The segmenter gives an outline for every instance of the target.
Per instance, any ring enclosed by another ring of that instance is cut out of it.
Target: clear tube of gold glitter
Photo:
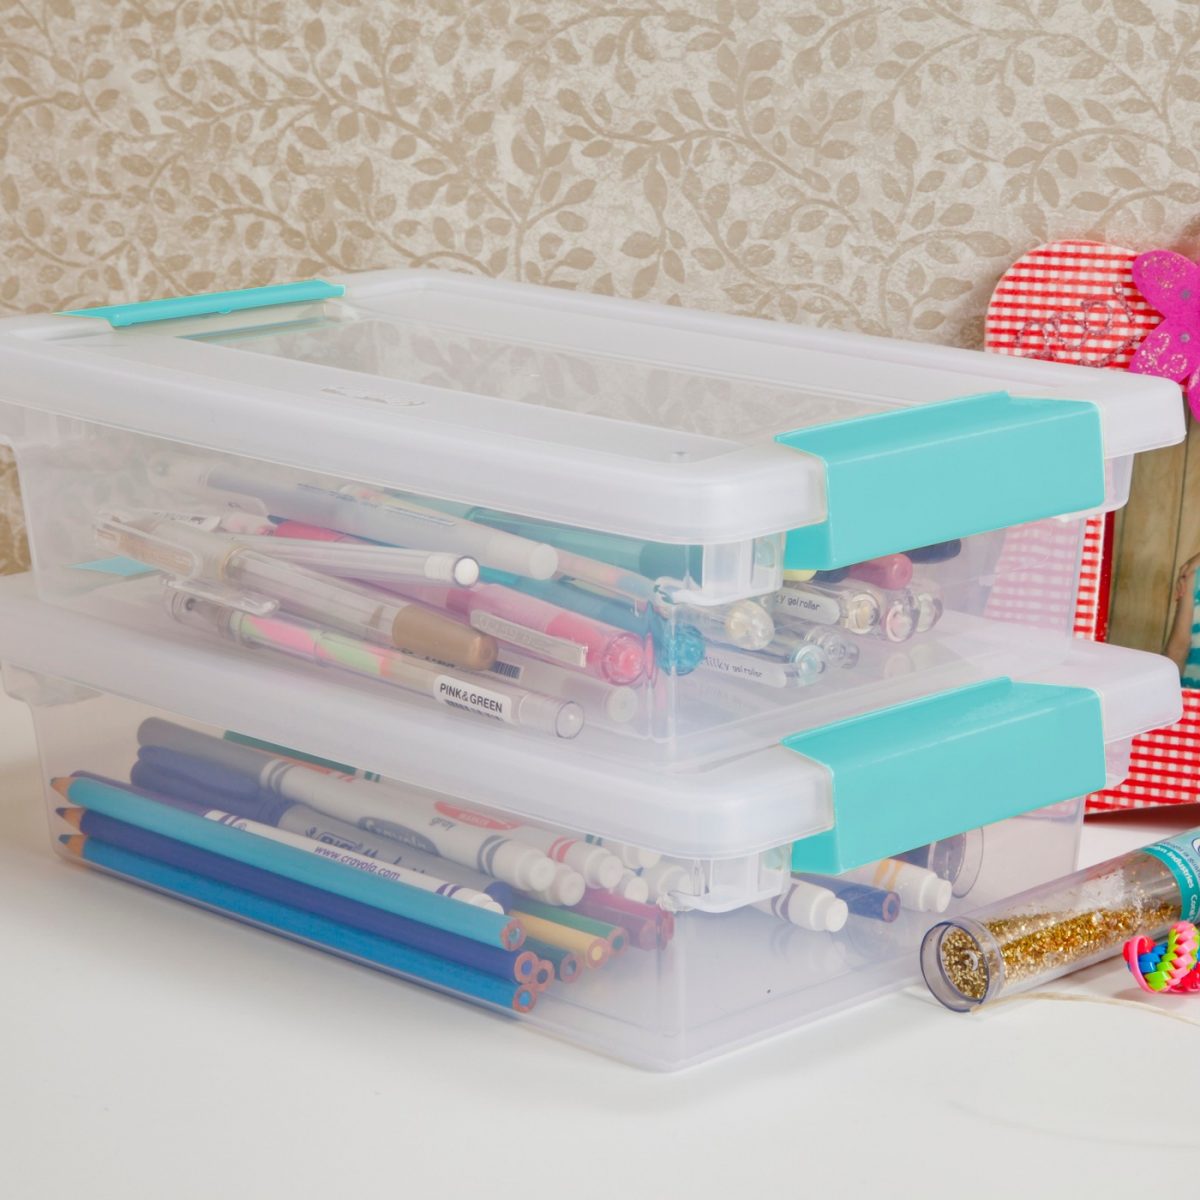
[[[919,954],[925,981],[935,998],[953,1011],[969,1011],[984,1004],[1034,988],[1120,953],[1126,940],[1138,935],[1159,938],[1179,919],[1195,920],[1200,912],[1200,828],[1042,885],[971,914],[945,921],[927,931]]]

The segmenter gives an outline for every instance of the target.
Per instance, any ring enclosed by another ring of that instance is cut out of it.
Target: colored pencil
[[[71,808],[58,810],[60,816],[75,829],[106,844],[325,918],[500,977],[528,983],[536,977],[541,959],[532,950],[508,951],[455,935],[343,897],[195,847],[90,810]]]
[[[553,965],[559,981],[565,983],[572,982],[578,978],[584,969],[583,963],[575,953],[562,947],[551,945],[536,938],[528,937],[522,947],[532,950]]]
[[[322,947],[373,966],[403,974],[453,992],[518,1012],[529,1012],[536,1003],[536,989],[525,983],[517,984],[337,923],[301,910],[171,866],[82,835],[64,838],[65,850],[98,867],[267,928]]]
[[[513,914],[519,917],[527,914],[574,928],[604,938],[608,943],[613,956],[624,952],[629,946],[629,935],[625,928],[587,916],[572,909],[545,904],[531,899],[518,897],[514,902]]]
[[[519,924],[510,917],[461,903],[393,881],[361,873],[353,868],[174,807],[155,802],[124,788],[90,778],[54,779],[53,786],[71,803],[154,832],[324,890],[487,944],[511,950],[519,948],[524,935]]]
[[[621,925],[629,932],[632,943],[639,948],[647,951],[663,948],[670,942],[674,931],[674,916],[654,905],[630,901],[601,890],[590,889],[575,910],[595,919]]]
[[[611,956],[611,949],[605,939],[553,921],[522,913],[519,918],[527,936],[576,952],[587,966],[599,967]]]

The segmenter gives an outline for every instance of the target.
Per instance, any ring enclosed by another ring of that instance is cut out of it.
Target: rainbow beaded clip
[[[1142,990],[1152,993],[1200,993],[1200,967],[1196,964],[1200,953],[1200,932],[1192,922],[1180,921],[1171,928],[1165,940],[1155,943],[1143,936],[1126,941],[1123,951],[1124,959]]]

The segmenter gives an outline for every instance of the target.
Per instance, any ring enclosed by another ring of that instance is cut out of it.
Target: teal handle
[[[1089,689],[1022,683],[1000,678],[901,704],[784,739],[782,744],[828,769],[833,779],[834,828],[793,844],[792,870],[834,874],[1104,787],[1106,778],[1103,726],[1099,697]]]
[[[1089,401],[1019,398],[998,392],[900,409],[778,435],[775,440],[820,459],[825,466],[828,517],[823,522],[788,533],[785,569],[833,569],[871,558],[1049,517],[1099,507],[1105,496],[1104,461],[1099,409]]]
[[[323,300],[343,296],[345,288],[319,279],[262,287],[68,311],[62,315],[99,318],[106,319],[113,328],[120,328],[160,321],[236,312],[265,307]]]

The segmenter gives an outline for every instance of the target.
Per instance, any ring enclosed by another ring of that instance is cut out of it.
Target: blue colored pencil
[[[455,935],[268,872],[160,835],[92,810],[60,809],[59,814],[82,833],[107,844],[313,914],[509,980],[527,981],[536,973],[539,956],[531,951],[508,951]]]
[[[524,935],[519,922],[505,915],[468,905],[396,882],[357,872],[352,867],[315,856],[297,848],[271,841],[178,808],[158,803],[125,788],[89,778],[54,779],[53,786],[73,805],[86,808],[183,842],[395,914],[487,944],[511,950],[519,948]]]
[[[67,848],[93,865],[281,933],[316,944],[333,952],[510,1010],[528,1012],[536,1002],[536,990],[528,984],[517,984],[391,941],[293,907],[108,844],[96,838],[67,836],[62,839]]]

